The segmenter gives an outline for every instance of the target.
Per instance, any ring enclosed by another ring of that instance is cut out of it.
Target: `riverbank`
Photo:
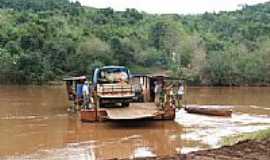
[[[261,140],[249,140],[243,141],[231,146],[225,146],[217,149],[213,149],[200,151],[191,152],[191,153],[172,156],[157,157],[141,158],[136,158],[136,160],[269,160],[270,158],[270,137],[269,139]]]
[[[237,135],[227,137],[223,138],[223,141],[222,139],[221,144],[226,146],[233,145],[239,142],[247,140],[262,140],[270,138],[270,128],[267,129],[258,131],[249,133],[244,133]]]
[[[245,133],[228,137],[225,137],[222,141],[223,145],[224,146],[219,148],[215,149],[204,150],[191,152],[190,153],[171,156],[148,157],[146,158],[136,158],[136,160],[269,160],[270,158],[270,128],[267,129],[258,131],[250,133]]]

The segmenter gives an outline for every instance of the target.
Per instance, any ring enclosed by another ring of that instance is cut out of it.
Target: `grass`
[[[248,140],[262,140],[270,138],[270,128],[268,128],[268,129],[256,131],[257,132],[245,133],[240,134],[227,137],[225,137],[221,140],[221,144],[226,146],[235,144],[241,141]]]

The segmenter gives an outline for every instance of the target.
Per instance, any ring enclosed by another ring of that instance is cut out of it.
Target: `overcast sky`
[[[110,7],[116,10],[124,10],[127,8],[135,8],[140,11],[144,11],[148,13],[171,13],[188,14],[192,14],[203,13],[207,11],[210,12],[216,11],[214,12],[223,11],[228,11],[235,10],[241,8],[240,5],[249,4],[247,5],[252,5],[265,2],[270,0],[78,0],[83,5],[90,6],[98,8],[103,8]]]

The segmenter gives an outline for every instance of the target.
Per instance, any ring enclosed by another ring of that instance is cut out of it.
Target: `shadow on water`
[[[137,128],[150,129],[156,129],[162,127],[167,127],[167,129],[173,129],[171,128],[178,129],[176,128],[181,129],[182,127],[182,126],[175,122],[169,121],[166,122],[166,124],[164,124],[164,121],[157,121],[149,119],[143,119],[139,120],[116,120],[107,122],[108,126],[112,127],[110,128],[133,129]]]

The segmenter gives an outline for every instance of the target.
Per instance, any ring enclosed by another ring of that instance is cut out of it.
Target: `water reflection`
[[[165,124],[161,122],[148,122],[142,121],[122,124],[112,123],[113,122],[103,123],[87,124],[79,122],[77,116],[71,116],[66,115],[61,117],[51,117],[47,119],[42,119],[20,120],[7,120],[13,127],[1,132],[1,142],[0,154],[2,155],[27,154],[36,153],[36,155],[41,154],[42,157],[47,158],[52,156],[57,157],[62,159],[63,154],[68,155],[72,154],[71,150],[75,151],[79,154],[83,154],[91,157],[104,159],[117,157],[120,158],[144,156],[164,155],[177,153],[176,148],[181,148],[180,134],[183,128],[177,123],[173,122],[169,122]],[[59,150],[61,150],[61,154],[59,155]]]

